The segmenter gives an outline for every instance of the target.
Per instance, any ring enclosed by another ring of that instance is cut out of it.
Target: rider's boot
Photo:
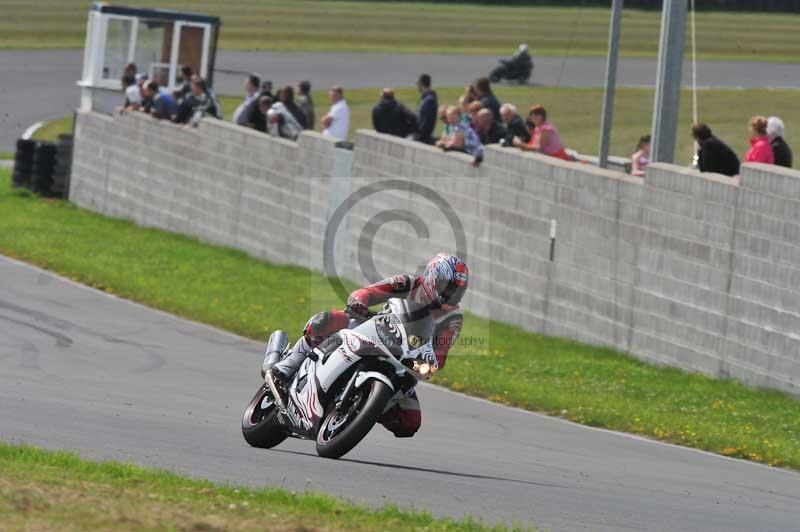
[[[280,406],[285,407],[288,388],[295,374],[299,369],[312,349],[305,336],[301,336],[299,340],[294,345],[290,354],[267,371],[265,375],[265,381],[269,387],[273,395]]]

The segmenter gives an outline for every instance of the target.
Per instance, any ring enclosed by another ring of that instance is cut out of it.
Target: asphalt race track
[[[231,483],[281,486],[295,490],[313,489],[367,504],[393,503],[432,510],[436,515],[476,515],[490,522],[515,521],[555,531],[799,531],[800,474],[582,426],[473,399],[428,385],[420,389],[424,427],[414,439],[396,439],[379,426],[354,451],[339,461],[317,458],[312,442],[291,440],[270,451],[248,448],[240,434],[240,414],[260,381],[261,344],[146,308],[73,283],[49,273],[0,257],[0,440],[25,442],[53,449],[72,449],[89,458],[123,460]]]
[[[309,79],[315,87],[327,87],[338,82],[346,88],[412,86],[421,72],[432,74],[435,86],[460,86],[489,71],[497,62],[497,56],[381,54],[377,53],[241,52],[222,50],[217,57],[215,87],[219,94],[243,94],[243,72],[254,71],[278,84],[294,84],[303,79]],[[12,151],[15,141],[28,126],[38,121],[55,119],[68,113],[79,105],[79,90],[75,83],[80,78],[83,50],[0,51],[0,151]],[[723,87],[800,87],[800,64],[729,62],[698,62],[698,84],[702,86]],[[538,85],[573,87],[598,87],[603,85],[605,73],[605,59],[578,57],[536,57],[534,52],[535,68],[532,81]],[[653,86],[656,74],[655,59],[621,59],[617,82],[622,86]],[[690,71],[687,63],[683,75],[684,84],[690,82]]]

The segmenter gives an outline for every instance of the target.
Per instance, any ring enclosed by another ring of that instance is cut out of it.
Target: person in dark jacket
[[[200,119],[206,116],[215,117],[217,116],[216,104],[210,96],[208,90],[205,80],[197,76],[193,76],[190,85],[190,92],[181,102],[177,107],[177,111],[175,123],[186,124],[190,123],[196,125]]]
[[[530,132],[524,121],[520,116],[516,107],[513,104],[507,103],[501,106],[500,111],[503,121],[506,127],[506,133],[502,141],[502,146],[513,146],[513,141],[515,137],[526,143],[530,142],[531,138]]]
[[[438,100],[436,92],[431,89],[431,77],[427,74],[421,74],[417,83],[417,87],[420,93],[420,98],[417,110],[418,132],[417,130],[416,139],[427,144],[434,144],[433,134],[435,127],[437,118]]]
[[[784,122],[778,117],[773,116],[768,118],[767,131],[774,156],[774,164],[790,168],[792,167],[792,151],[784,139]]]
[[[713,135],[711,130],[705,123],[700,123],[692,125],[692,135],[699,145],[698,156],[698,167],[701,172],[711,172],[731,176],[739,174],[740,162],[734,151],[725,143]]]
[[[261,131],[266,131],[266,113],[276,100],[275,96],[272,93],[272,81],[264,81],[261,85],[261,91],[256,99],[255,99],[245,108],[243,120],[245,126]],[[261,101],[266,97],[267,101]]]
[[[493,116],[496,121],[501,122],[501,117],[500,110],[501,104],[492,91],[489,79],[484,76],[475,80],[474,84],[467,87],[465,94],[467,102],[471,102],[474,98],[481,103],[482,108],[486,108],[492,111]]]
[[[285,86],[278,91],[277,98],[291,114],[303,129],[307,129],[307,118],[304,112],[297,105],[294,100],[294,89],[290,86]]]
[[[494,120],[491,111],[487,109],[480,109],[477,113],[477,117],[475,129],[483,145],[498,143],[506,136],[506,131],[501,124]]]
[[[378,132],[405,138],[418,132],[417,116],[402,104],[396,101],[394,91],[386,87],[381,93],[380,99],[373,109],[372,114],[373,127]]]

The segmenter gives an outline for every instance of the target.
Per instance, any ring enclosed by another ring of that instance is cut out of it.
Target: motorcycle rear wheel
[[[277,408],[266,386],[262,385],[248,405],[244,413],[242,421],[242,433],[245,440],[249,445],[259,448],[271,448],[281,443],[288,437],[288,433],[280,424],[277,417]]]
[[[388,402],[394,394],[391,388],[381,381],[373,379],[359,389],[351,404],[338,411],[331,404],[320,426],[316,441],[316,449],[319,456],[334,459],[339,458],[351,450],[366,436],[376,423],[382,414]]]

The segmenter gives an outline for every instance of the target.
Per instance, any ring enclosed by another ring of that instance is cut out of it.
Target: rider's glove
[[[351,295],[348,300],[347,309],[348,313],[352,313],[363,318],[369,317],[369,308],[365,302],[357,297]]]

